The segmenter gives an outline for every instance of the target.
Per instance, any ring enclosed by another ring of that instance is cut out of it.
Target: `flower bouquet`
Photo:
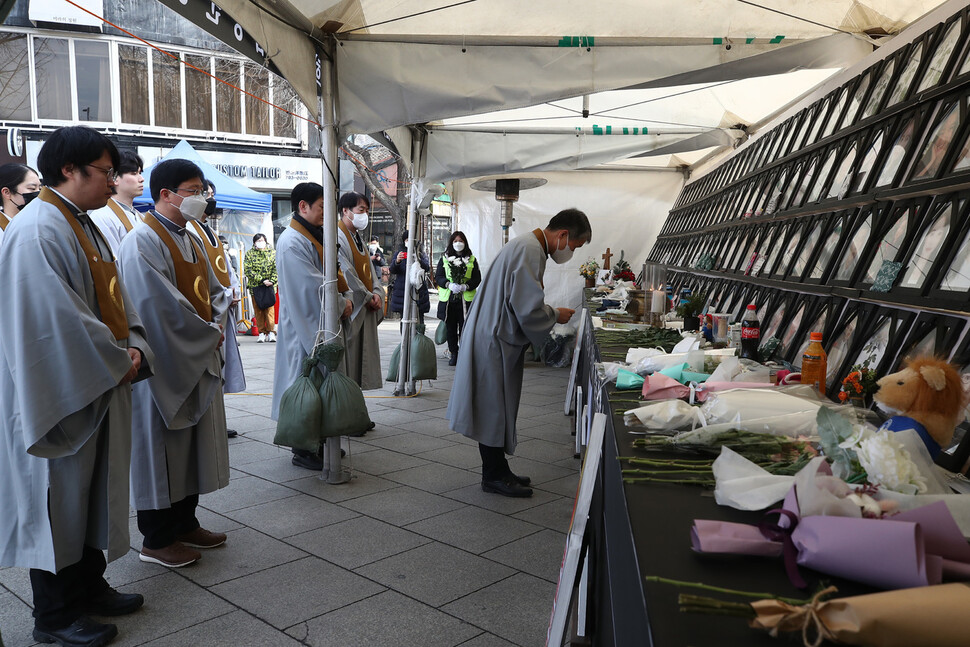
[[[599,265],[597,261],[591,257],[589,257],[586,262],[581,265],[579,271],[580,275],[587,280],[594,280],[597,278],[599,271]]]
[[[612,277],[614,281],[636,281],[636,277],[631,268],[628,261],[624,260],[624,252],[622,249],[621,252],[620,259],[615,262],[612,271]]]
[[[854,365],[849,375],[844,378],[838,396],[841,402],[852,402],[861,405],[869,402],[872,396],[878,388],[877,385],[878,377],[875,371],[863,365]]]

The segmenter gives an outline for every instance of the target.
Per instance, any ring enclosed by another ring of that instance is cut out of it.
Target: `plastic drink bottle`
[[[819,393],[824,394],[826,390],[827,356],[822,344],[822,333],[812,332],[810,336],[810,342],[803,354],[801,373],[801,383],[813,386]]]
[[[757,312],[754,304],[748,304],[745,315],[741,323],[741,340],[740,357],[750,359],[755,361],[759,361],[759,356],[758,351],[760,343],[760,323],[757,317]]]

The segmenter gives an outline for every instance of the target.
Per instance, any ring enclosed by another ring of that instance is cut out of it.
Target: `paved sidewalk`
[[[141,536],[131,518],[132,552],[108,566],[107,579],[118,590],[145,594],[146,606],[133,615],[116,619],[120,635],[111,645],[273,647],[304,645],[315,647],[477,647],[536,646],[543,645],[578,478],[579,461],[573,458],[572,422],[562,412],[568,370],[527,363],[519,425],[519,446],[511,464],[516,474],[531,475],[536,493],[530,499],[510,499],[480,491],[480,460],[476,444],[448,429],[445,412],[454,374],[437,346],[439,380],[424,383],[417,397],[395,399],[388,390],[366,392],[368,407],[378,427],[362,438],[344,441],[355,477],[348,484],[328,485],[311,472],[291,465],[289,450],[272,444],[276,424],[269,418],[275,345],[240,337],[249,391],[225,397],[229,424],[240,436],[230,441],[231,485],[201,498],[200,519],[206,528],[229,533],[226,546],[206,552],[196,565],[172,570],[138,561]],[[30,587],[25,569],[0,569],[0,627],[6,647],[31,645]],[[398,321],[386,321],[379,329],[384,366],[398,341]],[[428,318],[428,334],[432,337],[437,320]]]

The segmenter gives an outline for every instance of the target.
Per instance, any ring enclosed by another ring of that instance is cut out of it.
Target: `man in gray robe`
[[[142,175],[143,162],[137,154],[124,150],[120,155],[121,162],[117,172],[117,180],[115,184],[115,193],[106,206],[91,213],[91,218],[102,233],[116,256],[122,239],[126,236],[141,219],[140,214],[133,208],[133,201],[143,193],[144,179]]]
[[[202,557],[195,548],[213,548],[226,542],[226,535],[201,528],[195,514],[200,495],[225,487],[229,481],[228,448],[223,400],[220,347],[230,299],[211,268],[200,240],[185,229],[187,221],[202,218],[206,204],[202,172],[194,163],[178,159],[160,162],[153,170],[149,185],[156,207],[123,241],[119,252],[122,275],[145,322],[147,333],[157,358],[154,378],[134,388],[131,481],[133,507],[137,510],[139,529],[145,537],[139,559],[172,567],[186,566]]]
[[[280,401],[284,392],[302,375],[303,360],[313,349],[321,325],[322,287],[324,283],[323,254],[323,187],[315,183],[300,183],[291,191],[292,221],[277,239],[276,260],[280,301],[279,341],[276,351],[272,408],[272,419],[278,419]],[[319,453],[293,449],[292,464],[316,471],[322,470],[322,459]],[[354,297],[360,299],[357,305],[362,305],[363,299],[341,284],[338,278],[338,291],[343,288],[344,307],[341,315],[345,320],[355,308]]]
[[[517,443],[516,422],[522,385],[525,353],[530,344],[541,347],[555,323],[567,323],[574,311],[566,308],[555,309],[545,304],[542,280],[548,257],[562,264],[570,259],[574,250],[590,241],[591,229],[586,215],[577,209],[567,209],[554,216],[544,230],[539,229],[510,241],[494,260],[479,288],[465,324],[447,413],[451,429],[478,442],[482,461],[482,487],[483,491],[516,497],[531,497],[530,478],[513,475],[504,454],[513,454]]]
[[[349,318],[343,320],[342,333],[346,351],[344,361],[347,375],[365,390],[380,388],[383,384],[377,327],[383,318],[384,291],[381,285],[379,269],[375,269],[373,262],[359,232],[364,231],[368,223],[369,201],[359,193],[350,192],[341,196],[338,202],[338,257],[348,285],[353,294],[354,309]]]
[[[36,641],[69,645],[109,642],[118,633],[115,625],[91,621],[85,614],[118,615],[132,612],[144,603],[141,594],[120,594],[104,580],[105,548],[111,561],[128,552],[128,469],[131,439],[131,382],[148,377],[153,359],[141,323],[123,284],[118,281],[109,246],[85,212],[106,205],[119,153],[107,137],[87,127],[69,127],[51,133],[39,154],[38,165],[49,185],[9,225],[0,257],[5,302],[0,314],[0,451],[0,566],[29,567],[33,595]]]

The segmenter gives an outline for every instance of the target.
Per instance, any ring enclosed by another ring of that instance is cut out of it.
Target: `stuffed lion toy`
[[[882,427],[895,431],[911,428],[916,430],[934,458],[951,442],[955,428],[964,412],[967,398],[961,378],[955,367],[943,360],[935,357],[917,357],[907,361],[903,369],[880,379],[876,384],[879,388],[874,397],[875,402],[894,416]]]

